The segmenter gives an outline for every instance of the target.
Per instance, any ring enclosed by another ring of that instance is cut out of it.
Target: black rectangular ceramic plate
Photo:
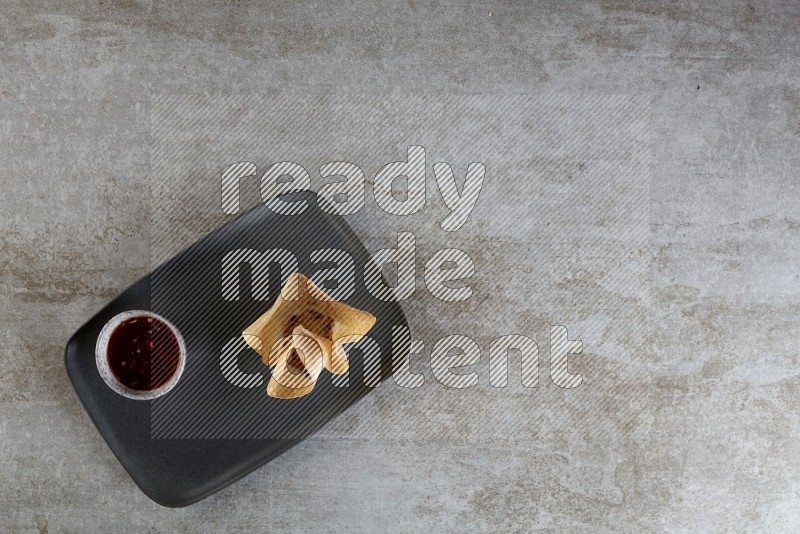
[[[258,300],[252,294],[251,272],[245,264],[240,268],[240,299],[229,301],[222,294],[222,258],[231,251],[285,249],[298,259],[299,271],[309,276],[325,265],[312,263],[311,252],[321,249],[338,249],[348,252],[355,264],[355,293],[345,302],[376,315],[377,322],[368,335],[380,349],[380,379],[390,374],[392,355],[392,328],[408,326],[399,304],[377,300],[365,288],[362,271],[369,254],[342,218],[320,211],[314,193],[292,193],[288,198],[308,200],[308,209],[295,216],[278,215],[261,205],[218,229],[128,288],[86,323],[69,340],[65,354],[66,370],[82,403],[108,445],[142,491],[159,504],[175,507],[189,505],[228,485],[289,449],[371,390],[364,381],[364,355],[360,350],[349,351],[351,368],[347,387],[338,387],[329,379],[322,379],[312,393],[300,399],[280,400],[268,397],[265,391],[270,372],[253,350],[241,350],[236,363],[241,372],[263,374],[263,382],[255,388],[234,387],[223,375],[220,364],[223,347],[270,307],[280,292],[280,269],[270,268],[268,296]],[[131,400],[114,393],[100,377],[95,361],[95,345],[101,329],[109,319],[126,310],[152,310],[174,323],[185,339],[187,350],[186,369],[177,387],[163,397],[152,401]]]

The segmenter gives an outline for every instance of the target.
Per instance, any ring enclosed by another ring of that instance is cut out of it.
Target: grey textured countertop
[[[800,522],[800,399],[797,343],[800,327],[800,7],[796,2],[566,2],[396,3],[380,7],[367,2],[313,4],[204,1],[201,6],[153,1],[42,3],[8,0],[0,11],[0,152],[2,156],[0,358],[0,530],[13,532],[342,530],[416,530],[737,531],[796,531]],[[439,307],[425,292],[406,306],[413,332],[430,348],[445,333],[471,333],[484,350],[497,334],[526,333],[546,345],[548,324],[564,324],[584,345],[584,354],[571,361],[587,380],[576,391],[559,390],[543,372],[538,390],[511,388],[505,397],[482,386],[458,396],[427,385],[414,394],[384,386],[313,437],[221,493],[185,509],[163,509],[140,493],[92,426],[63,369],[63,347],[73,331],[162,257],[226,219],[204,208],[209,198],[183,186],[192,177],[215,178],[234,153],[263,167],[272,160],[295,157],[311,169],[337,154],[363,165],[368,177],[382,164],[404,156],[405,145],[418,142],[462,174],[471,156],[487,160],[487,182],[471,219],[461,231],[446,235],[437,224],[446,211],[434,188],[430,210],[401,222],[370,208],[349,221],[371,249],[389,246],[396,230],[414,230],[423,262],[435,249],[456,245],[476,260],[475,297],[463,306]],[[380,100],[386,128],[364,149],[358,130],[345,135],[324,124],[343,119],[336,95],[361,95],[350,103],[362,115]],[[240,101],[265,122],[244,132],[228,126],[223,137],[196,130],[173,139],[182,112],[218,125]],[[300,132],[314,131],[314,118],[332,138],[327,146],[286,134],[287,102],[305,98]],[[454,133],[424,122],[420,114],[441,103],[481,111],[482,116],[453,118]],[[547,135],[564,143],[513,146],[514,134],[549,116]],[[503,104],[514,128],[489,132],[468,129],[491,119]],[[565,190],[587,208],[579,218],[560,217]],[[173,107],[158,98],[166,93],[213,95]],[[512,143],[498,149],[488,138]],[[166,243],[163,229],[178,228]]]

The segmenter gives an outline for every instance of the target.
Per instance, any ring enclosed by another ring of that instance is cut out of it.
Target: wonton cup
[[[242,334],[248,345],[260,354],[264,363],[274,368],[266,392],[272,397],[284,399],[302,397],[312,391],[323,367],[334,374],[345,374],[350,366],[341,344],[356,342],[370,330],[377,319],[370,313],[334,300],[300,272],[289,276],[278,298],[271,308],[244,330]]]

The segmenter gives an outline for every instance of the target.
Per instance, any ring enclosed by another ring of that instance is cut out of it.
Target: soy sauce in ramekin
[[[148,391],[154,390],[166,384],[178,370],[181,356],[181,347],[176,335],[167,324],[155,317],[138,316],[126,319],[114,328],[108,341],[107,356],[108,365],[115,378],[122,384],[133,390]]]

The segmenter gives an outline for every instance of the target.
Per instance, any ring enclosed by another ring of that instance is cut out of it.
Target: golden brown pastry
[[[274,305],[243,332],[243,336],[248,345],[260,354],[264,363],[274,368],[266,391],[271,397],[287,399],[300,397],[312,392],[323,367],[334,374],[344,374],[350,366],[342,346],[343,342],[356,342],[372,328],[376,320],[373,314],[334,300],[305,276],[295,272],[288,279]]]

